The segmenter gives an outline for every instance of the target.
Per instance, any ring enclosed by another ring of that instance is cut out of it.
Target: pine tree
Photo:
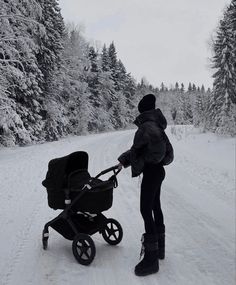
[[[54,71],[60,67],[62,50],[63,50],[63,41],[65,30],[64,22],[60,10],[59,5],[57,0],[36,0],[42,8],[42,17],[40,18],[40,22],[45,28],[45,34],[44,38],[40,40],[40,49],[37,55],[38,63],[41,70],[44,76],[44,81],[43,88],[44,92],[50,92],[50,84],[54,75]]]
[[[106,106],[104,94],[103,95],[102,89],[105,90],[102,87],[104,77],[102,73],[103,73],[102,64],[102,60],[99,60],[99,56],[98,52],[95,51],[94,47],[90,47],[89,50],[88,57],[89,55],[90,68],[88,74],[88,78],[89,100],[90,101],[92,108],[92,115],[88,128],[89,131],[104,131],[105,129],[104,121],[107,116],[104,116],[105,106]],[[104,64],[104,69],[105,67],[105,62]],[[105,70],[104,73],[106,73]]]
[[[166,88],[163,82],[161,84],[160,90],[161,92],[165,92],[166,90]]]
[[[64,44],[65,48],[63,52],[62,61],[62,69],[58,78],[58,82],[60,89],[57,100],[58,103],[61,102],[59,110],[66,106],[63,117],[61,113],[61,119],[64,118],[64,127],[66,129],[65,133],[83,134],[88,132],[88,125],[92,117],[92,108],[89,98],[91,94],[88,87],[89,59],[88,55],[89,51],[88,45],[81,33],[77,28],[69,26],[68,25]],[[68,122],[65,121],[67,117]]]
[[[202,84],[200,92],[201,91],[203,93],[205,93],[205,86],[203,85]]]
[[[104,72],[108,72],[110,69],[110,65],[109,60],[108,51],[105,44],[104,45],[102,49],[101,60],[102,71]]]
[[[88,55],[90,64],[90,68],[88,74],[88,87],[91,94],[90,96],[90,100],[91,104],[95,107],[100,107],[101,103],[99,99],[99,89],[98,91],[99,85],[99,74],[98,59],[98,55],[94,48],[93,46],[89,47],[89,51]]]
[[[99,76],[99,83],[100,81],[99,88],[99,92],[101,96],[102,101],[101,106],[97,112],[98,113],[97,120],[97,124],[96,124],[98,131],[114,130],[112,129],[114,129],[113,112],[113,98],[115,93],[115,89],[113,80],[111,78],[110,72],[101,72]]]
[[[119,91],[119,89],[117,77],[117,62],[118,64],[117,54],[114,42],[112,42],[109,47],[108,50],[109,64],[109,68],[111,72],[112,80],[114,81],[115,85],[115,90],[118,91]]]
[[[133,88],[134,86],[134,82],[131,77],[127,73],[124,65],[120,59],[117,62],[117,74],[116,78],[117,82],[117,89],[119,90],[117,93],[117,99],[114,110],[114,116],[115,116],[117,120],[116,124],[118,129],[119,128],[123,128],[126,126],[127,122],[129,122],[132,117],[133,105],[130,101],[134,99],[133,97],[134,93],[135,92]],[[131,108],[130,110],[128,109]]]
[[[179,86],[178,82],[176,82],[175,87],[175,91],[179,91]]]
[[[210,118],[213,131],[220,133],[235,133],[234,122],[235,124],[235,117],[234,113],[236,101],[236,59],[235,55],[236,45],[236,36],[235,17],[236,5],[234,0],[233,0],[224,13],[223,18],[220,22],[217,32],[213,47],[214,52],[213,63],[213,68],[217,70],[214,74],[213,95],[211,100],[210,113]]]
[[[134,122],[137,105],[138,103],[136,93],[136,89],[137,89],[135,80],[132,77],[130,73],[129,72],[126,76],[126,83],[123,94],[124,94],[126,101],[126,124],[130,124]],[[156,91],[152,92],[155,93],[155,92]]]
[[[60,120],[59,115],[56,115],[61,108],[57,108],[58,96],[59,91],[58,88],[58,84],[55,84],[60,76],[60,71],[62,60],[63,43],[65,34],[65,28],[64,23],[57,0],[37,0],[42,9],[42,16],[40,19],[40,23],[45,27],[45,36],[39,40],[40,47],[37,56],[38,65],[43,75],[44,80],[41,85],[41,89],[43,90],[43,118],[45,123],[42,135],[48,140],[54,140],[58,138],[63,134],[64,124]],[[64,120],[62,115],[61,120]]]
[[[109,46],[108,50],[109,62],[109,66],[111,70],[115,72],[116,71],[117,59],[117,54],[114,42],[112,42]]]
[[[114,42],[112,42],[109,47],[108,50],[108,56],[109,68],[111,76],[111,80],[113,81],[114,85],[114,92],[109,93],[111,94],[110,98],[112,107],[111,110],[111,119],[113,126],[117,129],[124,127],[125,123],[125,121],[123,117],[125,116],[126,100],[124,92],[127,84],[129,84],[129,80],[128,79],[126,70],[121,60],[117,58],[117,54]]]
[[[193,108],[193,120],[194,126],[200,126],[203,120],[204,113],[202,112],[204,111],[203,104],[203,97],[205,92],[201,92],[200,89],[195,92],[195,100]]]
[[[124,65],[120,59],[119,59],[117,63],[117,73],[116,77],[117,81],[118,89],[122,91],[124,90],[127,82],[127,74],[126,69]]]
[[[38,66],[36,55],[39,49],[38,39],[44,37],[44,28],[39,22],[41,18],[42,14],[41,8],[35,0],[25,0],[23,4],[20,0],[12,1],[6,1],[0,0],[0,72],[4,74],[4,80],[8,83],[5,92],[10,101],[7,111],[8,120],[3,128],[8,131],[9,142],[20,144],[28,143],[32,140],[38,140],[37,136],[42,126],[41,115],[42,91],[40,85],[43,80],[43,76]],[[6,128],[8,122],[10,127]]]
[[[189,83],[188,88],[188,92],[190,92],[194,89],[192,89],[192,85],[193,84]]]
[[[196,90],[196,85],[191,83],[189,83],[187,92],[181,94],[182,110],[184,124],[192,124],[194,115],[193,114],[194,105]]]

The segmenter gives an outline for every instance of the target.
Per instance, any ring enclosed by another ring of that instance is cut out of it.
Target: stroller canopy
[[[49,188],[54,188],[61,189],[67,186],[68,176],[75,171],[80,170],[88,170],[88,156],[87,152],[82,151],[78,151],[70,154],[66,156],[54,159],[49,162],[48,167],[48,171],[46,177],[46,178],[42,183],[44,187]]]

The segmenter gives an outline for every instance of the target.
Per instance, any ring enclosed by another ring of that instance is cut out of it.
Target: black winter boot
[[[165,233],[162,233],[158,234],[158,258],[162,260],[165,258]]]
[[[148,234],[147,234],[143,234],[142,239],[142,247],[140,256],[142,256],[144,252],[144,257],[141,262],[138,263],[135,268],[135,274],[138,276],[145,276],[159,271],[158,249],[157,236]]]

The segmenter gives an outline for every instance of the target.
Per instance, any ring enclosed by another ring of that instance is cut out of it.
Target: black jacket
[[[138,176],[142,173],[145,164],[157,164],[161,163],[165,157],[167,148],[166,137],[168,141],[168,139],[164,131],[167,126],[167,122],[165,118],[160,109],[156,109],[141,113],[134,122],[138,127],[138,129],[135,134],[133,144],[131,149],[122,154],[118,159],[121,164],[125,167],[131,166],[132,173],[132,177]]]

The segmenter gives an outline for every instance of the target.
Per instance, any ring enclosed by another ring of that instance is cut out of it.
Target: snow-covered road
[[[119,174],[119,187],[115,189],[113,207],[105,215],[116,219],[122,224],[124,235],[122,242],[116,247],[108,246],[99,234],[93,236],[97,252],[93,263],[87,267],[78,264],[71,251],[71,242],[67,240],[51,229],[48,250],[44,251],[41,244],[41,234],[44,224],[59,213],[48,208],[45,189],[40,185],[46,174],[48,161],[53,158],[62,156],[77,150],[86,150],[90,155],[89,172],[94,175],[106,168],[116,164],[118,155],[131,145],[134,130],[79,137],[72,137],[56,142],[21,148],[0,149],[0,285],[75,285],[80,284],[95,285],[151,284],[176,285],[233,285],[235,276],[235,157],[235,140],[219,138],[210,134],[199,134],[190,128],[181,127],[168,132],[175,149],[176,158],[174,163],[166,168],[166,179],[163,184],[162,203],[166,221],[167,237],[166,259],[160,262],[160,273],[143,278],[137,277],[133,274],[133,268],[138,261],[140,250],[140,238],[143,231],[143,225],[139,210],[139,194],[140,178],[132,179],[128,168]]]

